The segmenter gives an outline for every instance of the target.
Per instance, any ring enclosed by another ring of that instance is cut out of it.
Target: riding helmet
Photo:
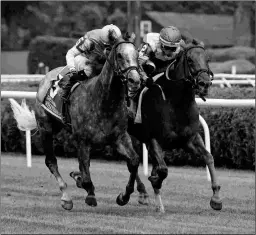
[[[166,46],[172,46],[176,44],[179,44],[182,38],[179,29],[173,26],[169,26],[164,28],[160,31],[160,36],[159,38],[161,43]]]
[[[107,25],[102,28],[101,32],[101,36],[100,36],[103,43],[108,45],[109,43],[109,32],[110,30],[114,30],[118,38],[119,37],[122,35],[120,30],[116,25],[110,24],[111,25]]]

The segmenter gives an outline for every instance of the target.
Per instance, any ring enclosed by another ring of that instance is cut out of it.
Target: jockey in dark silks
[[[114,30],[117,36],[121,36],[121,32],[119,28],[112,24],[104,26],[102,29],[95,29],[88,32],[76,42],[76,44],[67,52],[66,57],[66,62],[69,69],[68,79],[65,79],[65,82],[59,83],[60,87],[63,89],[62,94],[62,99],[66,102],[70,92],[73,85],[78,81],[84,80],[89,77],[97,75],[95,72],[99,66],[99,59],[104,61],[100,63],[103,65],[105,61],[105,57],[99,55],[99,54],[110,50],[109,37],[109,31]],[[102,68],[98,72],[99,74]]]
[[[175,59],[182,50],[182,44],[184,44],[183,37],[180,32],[176,27],[172,26],[167,26],[169,27],[164,28],[158,33],[147,33],[143,39],[143,42],[138,49],[139,53],[139,57],[140,73],[145,84],[148,88],[153,82],[152,76],[164,72],[170,63],[175,60]],[[133,98],[137,95],[135,94],[129,94],[130,97],[132,113],[135,114],[136,110],[136,104]]]

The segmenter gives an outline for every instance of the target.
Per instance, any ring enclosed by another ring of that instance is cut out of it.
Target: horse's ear
[[[202,42],[201,40],[199,45],[203,47],[205,47],[205,45],[203,41]]]
[[[109,41],[111,45],[114,45],[118,38],[117,34],[116,34],[115,30],[109,30]]]
[[[130,35],[129,32],[126,32],[123,37],[125,41],[128,41],[134,43],[136,36],[134,32],[133,31]]]
[[[194,45],[198,45],[204,47],[204,43],[200,40],[195,38],[194,37],[192,42]]]
[[[136,36],[134,32],[132,32],[130,36],[129,41],[133,43],[135,42]]]
[[[130,35],[129,32],[126,32],[123,36],[124,40],[128,41],[130,39]]]
[[[187,47],[186,46],[186,44],[184,40],[181,40],[180,42],[180,46],[183,48]]]

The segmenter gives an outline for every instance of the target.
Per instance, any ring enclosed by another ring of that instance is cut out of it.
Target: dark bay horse
[[[198,132],[199,128],[199,114],[198,107],[195,100],[195,94],[204,99],[208,92],[208,89],[212,83],[213,74],[209,68],[207,58],[204,47],[198,42],[194,40],[185,46],[183,51],[176,60],[176,61],[169,66],[164,74],[157,79],[155,84],[146,91],[142,100],[141,107],[141,124],[134,124],[132,121],[129,125],[128,132],[142,142],[145,142],[152,160],[153,168],[149,179],[154,189],[157,208],[160,212],[164,212],[164,207],[161,200],[160,191],[163,180],[168,176],[168,169],[164,160],[164,151],[178,148],[182,148],[186,151],[204,158],[210,172],[213,195],[210,202],[211,207],[216,210],[221,210],[222,204],[219,195],[220,186],[217,181],[214,164],[213,156],[206,150],[203,140]]]
[[[96,206],[95,189],[91,178],[89,169],[90,165],[90,156],[94,149],[104,148],[106,145],[110,145],[122,155],[126,157],[128,169],[130,173],[130,177],[125,192],[120,194],[117,198],[117,202],[120,206],[128,203],[130,196],[134,190],[135,178],[141,185],[136,187],[142,193],[146,194],[145,187],[139,179],[137,174],[139,163],[139,157],[134,150],[132,144],[130,137],[127,132],[127,90],[139,89],[141,81],[138,71],[138,53],[133,43],[117,37],[115,32],[111,32],[109,39],[111,40],[112,48],[100,74],[86,81],[84,81],[71,93],[69,110],[71,118],[72,131],[76,141],[76,145],[81,176],[77,177],[73,176],[79,186],[87,191],[87,195],[85,201],[89,206]],[[73,203],[71,198],[68,193],[67,183],[63,179],[59,172],[56,158],[53,151],[53,138],[63,127],[61,123],[43,109],[38,102],[35,110],[35,114],[37,125],[41,135],[45,154],[46,155],[45,162],[50,171],[55,177],[62,193],[61,202],[63,208],[69,210],[73,209]],[[46,77],[57,76],[59,70],[55,69],[46,74]]]

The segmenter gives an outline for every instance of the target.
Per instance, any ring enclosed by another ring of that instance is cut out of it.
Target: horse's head
[[[114,31],[111,31],[109,35],[109,40],[112,47],[109,57],[114,59],[112,67],[113,67],[115,74],[119,76],[123,82],[127,82],[129,92],[136,92],[140,87],[141,83],[141,79],[138,70],[139,65],[138,64],[138,53],[135,47],[134,42],[135,38],[135,34],[133,34],[124,40],[122,37],[117,37],[117,36]]]
[[[193,40],[192,43],[189,43],[183,46],[183,53],[181,54],[180,67],[182,71],[183,75],[184,78],[190,82],[191,82],[193,89],[195,89],[195,93],[204,100],[205,100],[204,95],[205,97],[208,93],[208,88],[212,85],[213,75],[212,71],[210,70],[208,62],[209,62],[208,57],[205,51],[204,45],[200,42],[196,40]]]

